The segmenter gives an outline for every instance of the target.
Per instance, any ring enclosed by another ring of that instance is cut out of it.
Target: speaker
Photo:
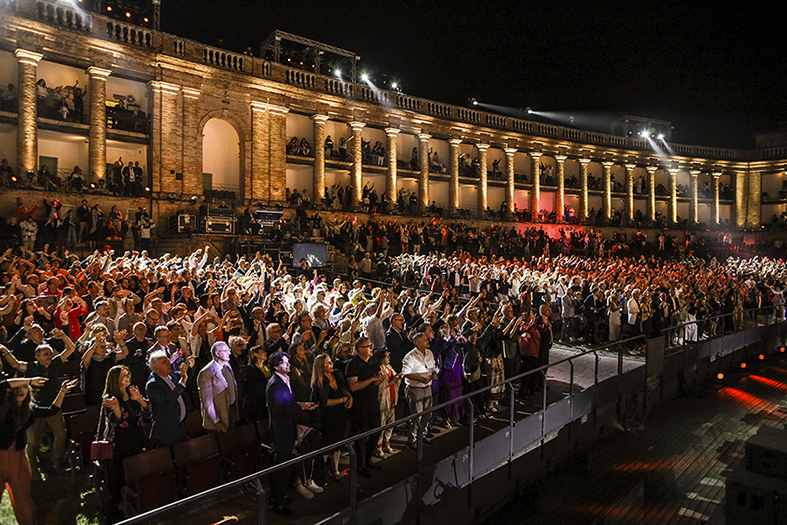
[[[787,479],[787,430],[775,429],[761,430],[768,427],[761,427],[760,431],[746,442],[745,449],[746,467],[751,471],[760,474],[779,477]]]
[[[230,234],[233,233],[234,226],[234,222],[230,219],[214,218],[208,218],[206,221],[206,233]]]

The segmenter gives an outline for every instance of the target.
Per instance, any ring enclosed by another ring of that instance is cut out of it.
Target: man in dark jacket
[[[179,372],[173,372],[170,359],[162,349],[151,353],[148,360],[149,366],[153,371],[146,384],[146,391],[152,407],[152,426],[150,438],[154,440],[158,447],[172,446],[187,440],[185,425],[185,419],[187,412],[184,394],[188,377],[188,369],[194,362],[192,357],[181,363]]]

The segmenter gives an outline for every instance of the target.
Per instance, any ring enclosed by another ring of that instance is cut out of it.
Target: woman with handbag
[[[109,460],[108,477],[108,485],[110,492],[110,507],[108,511],[109,522],[113,523],[123,518],[119,510],[120,493],[125,481],[122,464],[124,459],[142,452],[144,445],[144,419],[150,404],[141,394],[138,387],[131,385],[131,372],[126,366],[118,365],[112,367],[108,372],[103,396],[102,409],[97,438],[91,450],[92,459]],[[110,457],[108,448],[112,448]]]
[[[27,444],[27,429],[32,426],[36,418],[53,416],[59,411],[66,393],[78,384],[78,380],[63,383],[51,407],[41,407],[31,402],[30,386],[41,387],[49,379],[42,377],[18,378],[0,381],[0,497],[3,489],[8,488],[16,518],[20,525],[36,525],[33,502],[31,496],[31,469],[25,449]]]

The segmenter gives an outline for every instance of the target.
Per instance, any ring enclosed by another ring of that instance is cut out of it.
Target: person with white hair
[[[148,366],[152,371],[146,385],[146,389],[152,412],[152,425],[150,437],[160,447],[172,446],[187,439],[185,424],[187,409],[184,395],[188,378],[188,372],[194,361],[191,357],[181,363],[178,371],[173,371],[170,359],[165,351],[158,350],[151,353],[148,358]]]
[[[238,417],[238,390],[235,375],[230,365],[231,349],[224,341],[217,341],[212,345],[211,352],[213,359],[199,372],[197,379],[203,423],[203,427],[210,432],[220,432],[225,433],[236,424]]]

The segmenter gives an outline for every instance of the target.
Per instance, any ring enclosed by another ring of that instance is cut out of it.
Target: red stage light
[[[741,362],[741,368],[744,369],[747,367],[747,363],[743,362],[742,364]]]
[[[724,379],[724,374],[722,373],[718,373],[717,375],[717,379],[722,380]]]
[[[758,356],[760,360],[764,360],[765,359],[765,355],[763,354],[761,354]]]

